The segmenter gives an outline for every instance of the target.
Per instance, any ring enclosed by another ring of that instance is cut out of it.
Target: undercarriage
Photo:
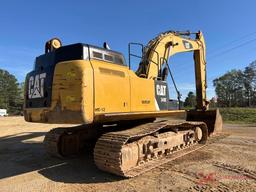
[[[194,151],[200,148],[206,143],[208,135],[207,125],[203,122],[178,121],[171,120],[167,121],[163,121],[147,123],[142,123],[131,128],[119,126],[114,127],[110,126],[105,127],[98,125],[98,127],[89,125],[70,128],[56,128],[47,133],[44,143],[48,152],[53,156],[62,157],[74,156],[84,151],[90,144],[94,149],[94,160],[97,167],[102,170],[125,177],[133,177],[169,161]]]

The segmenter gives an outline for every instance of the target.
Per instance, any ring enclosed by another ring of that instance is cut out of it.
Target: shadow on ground
[[[56,166],[46,168],[38,171],[41,174],[49,179],[50,179],[57,182],[72,183],[97,183],[117,181],[122,179],[123,178],[104,172],[99,170],[94,164],[92,154],[86,154],[82,157],[81,157],[74,159],[67,160],[61,164],[60,164]]]
[[[53,181],[59,182],[72,183],[93,183],[117,181],[123,178],[117,176],[106,173],[98,170],[93,161],[92,150],[90,150],[79,157],[71,159],[64,160],[51,157],[47,154],[44,148],[41,138],[37,143],[35,137],[40,137],[45,135],[45,132],[24,132],[24,133],[2,137],[0,139],[0,179],[6,178],[23,174],[28,173],[32,171],[36,171],[45,177]]]

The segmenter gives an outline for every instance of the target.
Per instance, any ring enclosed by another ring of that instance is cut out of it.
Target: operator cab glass
[[[94,59],[109,62],[115,64],[127,66],[126,65],[124,58],[122,54],[118,52],[110,50],[97,47],[89,45],[88,47],[89,49],[90,55],[90,59]]]

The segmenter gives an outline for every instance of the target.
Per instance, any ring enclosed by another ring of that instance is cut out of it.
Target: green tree
[[[213,84],[218,98],[218,106],[225,107],[242,107],[249,106],[247,107],[256,106],[256,61],[255,61],[251,63],[242,71],[243,70],[234,70],[234,69],[226,73],[220,77],[213,80]]]
[[[255,87],[256,81],[256,63],[255,61],[251,63],[246,67],[244,71],[244,83],[245,93],[247,101],[247,106],[250,107],[253,103],[255,106],[255,93],[256,85]]]
[[[244,87],[243,83],[244,79],[243,72],[240,70],[231,70],[220,77],[213,80],[213,85],[214,85],[217,96],[218,105],[224,107],[242,106],[243,104],[243,87]]]
[[[209,102],[209,107],[212,108],[216,108],[217,106],[217,98],[216,97],[212,97]]]
[[[8,113],[13,114],[17,114],[21,112],[22,110],[23,96],[21,96],[21,88],[20,88],[18,83],[17,80],[14,75],[10,74],[8,71],[0,69],[0,108],[4,108],[8,110]]]
[[[196,103],[196,98],[195,94],[191,91],[190,91],[187,96],[184,103],[184,107],[195,107]]]

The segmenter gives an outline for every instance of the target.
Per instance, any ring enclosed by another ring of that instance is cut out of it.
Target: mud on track
[[[152,170],[132,179],[126,179],[103,172],[97,169],[93,162],[92,156],[89,152],[76,159],[62,160],[50,157],[45,152],[42,143],[45,133],[58,125],[28,123],[24,122],[23,117],[8,117],[6,118],[0,118],[0,191],[67,191],[163,191],[250,191],[256,191],[256,125],[225,125],[224,134],[217,136],[209,141],[207,146],[192,154],[177,159]]]

